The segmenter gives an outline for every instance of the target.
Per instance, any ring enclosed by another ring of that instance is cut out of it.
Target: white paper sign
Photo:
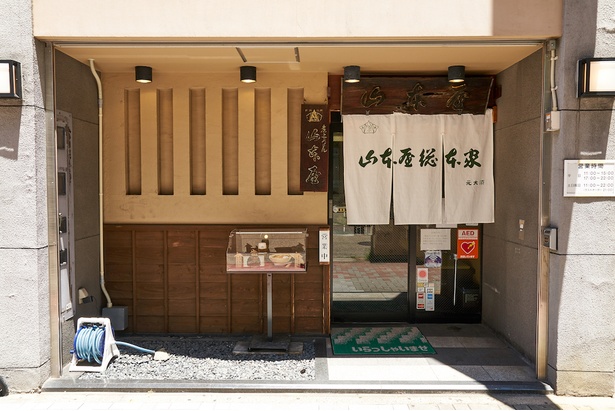
[[[420,247],[421,251],[432,250],[451,250],[451,237],[449,229],[420,229]]]

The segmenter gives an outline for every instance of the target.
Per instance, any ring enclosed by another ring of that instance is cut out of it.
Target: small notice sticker
[[[330,260],[330,232],[328,228],[321,228],[319,231],[319,263],[324,265],[329,264]]]
[[[428,280],[428,272],[429,272],[428,268],[424,267],[417,267],[417,271],[416,278],[417,287],[423,287],[427,284]]]
[[[430,286],[426,288],[426,292],[425,297],[426,295],[425,304],[425,310],[428,311],[435,311],[435,302],[434,289],[433,285],[430,284]]]
[[[416,309],[425,309],[425,293],[423,292],[418,292],[417,294],[416,305]]]

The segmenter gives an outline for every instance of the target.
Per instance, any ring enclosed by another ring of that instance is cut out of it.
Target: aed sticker
[[[462,228],[457,230],[457,253],[458,259],[478,259],[479,237],[479,230],[477,229]]]

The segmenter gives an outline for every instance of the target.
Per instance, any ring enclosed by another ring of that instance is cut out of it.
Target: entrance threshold
[[[480,324],[415,324],[437,352],[433,355],[406,356],[334,355],[329,336],[291,336],[292,341],[301,342],[308,346],[313,343],[314,377],[308,380],[297,380],[290,374],[288,380],[220,380],[213,374],[198,380],[179,379],[171,380],[160,380],[141,378],[135,365],[134,379],[110,379],[111,372],[102,379],[81,379],[79,373],[64,373],[64,377],[48,380],[43,386],[43,391],[112,391],[135,392],[305,392],[374,393],[399,392],[414,393],[470,393],[493,392],[545,394],[553,393],[552,387],[536,379],[533,367],[524,360],[521,355],[497,336],[487,327]],[[236,342],[238,335],[217,335],[213,336],[194,336],[194,342],[202,344],[208,340]],[[285,360],[278,355],[269,365],[278,367]],[[227,359],[236,367],[242,367],[232,356]],[[183,341],[187,342],[191,337],[183,336]],[[115,365],[111,362],[109,370]],[[287,355],[291,361],[293,356]]]

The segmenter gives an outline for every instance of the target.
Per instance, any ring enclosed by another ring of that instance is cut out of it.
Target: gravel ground
[[[167,337],[163,339],[130,338],[123,337],[116,340],[153,350],[164,349],[171,357],[165,361],[156,361],[151,354],[142,353],[128,347],[118,346],[121,355],[113,360],[104,373],[92,372],[83,373],[78,379],[83,380],[131,380],[135,379],[168,380],[277,380],[299,381],[315,379],[315,350],[313,342],[305,342],[302,355],[276,354],[232,354],[236,341],[223,341],[191,337]]]

